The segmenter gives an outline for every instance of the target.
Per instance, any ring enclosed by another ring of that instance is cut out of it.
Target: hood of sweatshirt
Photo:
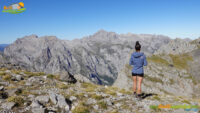
[[[144,55],[144,53],[138,52],[134,52],[133,55],[134,58],[138,58]]]

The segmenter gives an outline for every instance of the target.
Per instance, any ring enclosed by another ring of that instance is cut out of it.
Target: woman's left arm
[[[132,54],[129,62],[129,65],[133,65],[133,57]]]

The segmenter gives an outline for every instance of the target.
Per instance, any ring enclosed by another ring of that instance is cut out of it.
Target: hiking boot
[[[135,92],[134,91],[133,95],[136,99],[137,96],[137,93]]]
[[[137,94],[136,97],[138,101],[142,100],[143,99],[142,96],[144,94]]]

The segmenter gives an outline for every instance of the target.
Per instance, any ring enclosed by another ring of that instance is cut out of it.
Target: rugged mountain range
[[[39,37],[35,35],[28,36],[18,39],[12,44],[5,48],[4,53],[0,53],[0,69],[6,67],[11,70],[13,66],[17,69],[27,70],[33,72],[45,72],[45,76],[56,79],[52,81],[61,82],[57,80],[56,75],[62,75],[67,72],[65,76],[60,79],[61,81],[65,79],[65,81],[72,82],[76,81],[75,78],[79,78],[79,80],[85,80],[88,82],[105,85],[111,85],[129,91],[129,94],[124,94],[127,96],[119,102],[131,96],[130,92],[132,91],[132,82],[131,71],[132,67],[128,64],[131,55],[134,50],[135,42],[139,40],[142,46],[142,50],[147,56],[148,65],[145,69],[145,74],[144,81],[142,85],[143,92],[150,94],[154,94],[159,96],[152,98],[157,100],[157,103],[161,102],[160,97],[166,98],[162,102],[167,104],[172,103],[177,104],[175,101],[181,98],[181,100],[178,104],[183,103],[192,104],[199,101],[200,91],[200,75],[199,71],[200,67],[200,38],[195,40],[185,39],[170,39],[169,37],[160,35],[138,34],[119,34],[102,30],[90,36],[85,37],[81,39],[76,39],[71,41],[67,40],[61,40],[54,36],[49,36]],[[150,111],[146,103],[150,102],[152,104],[156,103],[150,98],[136,105],[144,107],[140,110]],[[32,76],[32,74],[25,72],[25,74],[21,74],[25,77],[29,74]],[[75,89],[80,88],[79,83],[78,82]],[[133,100],[125,104],[125,105],[129,105]],[[51,83],[49,87],[56,84]],[[111,103],[109,109],[113,108]],[[98,86],[101,90],[104,87]],[[170,100],[173,98],[178,99],[176,100]],[[96,86],[91,84],[90,85],[91,87]],[[55,74],[55,78],[52,74]],[[39,78],[43,80],[43,77]],[[115,91],[115,88],[111,90]]]
[[[61,71],[67,71],[73,73],[73,74],[80,73],[95,82],[101,84],[106,84],[110,85],[113,84],[117,77],[118,73],[124,66],[128,61],[130,54],[134,49],[134,45],[137,40],[139,40],[143,46],[142,49],[147,55],[151,55],[163,45],[169,43],[170,38],[165,36],[159,35],[149,35],[143,34],[139,35],[133,34],[117,34],[113,32],[108,32],[101,30],[93,35],[79,39],[74,40],[70,41],[65,40],[61,40],[53,36],[36,37],[36,35],[26,36],[22,38],[16,40],[15,42],[5,49],[4,54],[9,60],[12,63],[14,63],[31,71],[40,71],[48,73],[58,73]]]
[[[49,36],[39,37],[35,35],[28,36],[18,39],[12,44],[5,49],[4,54],[5,57],[10,63],[18,65],[28,70],[33,71],[49,73],[55,74],[60,72],[65,71],[69,72],[73,74],[79,74],[79,73],[83,75],[95,83],[107,85],[112,85],[116,80],[119,74],[126,66],[125,66],[128,62],[132,52],[134,51],[134,46],[136,41],[140,41],[142,45],[142,50],[150,59],[152,56],[158,56],[166,60],[166,62],[173,66],[173,61],[172,57],[180,57],[176,55],[187,54],[192,57],[190,63],[196,65],[189,66],[188,71],[186,71],[197,78],[200,76],[197,72],[199,68],[198,59],[199,46],[198,39],[193,41],[186,39],[175,39],[173,40],[166,36],[159,35],[139,34],[117,34],[113,32],[109,32],[101,30],[93,35],[80,39],[76,39],[71,41],[65,40],[61,40],[54,36]],[[178,69],[175,66],[174,69]],[[182,61],[179,62],[182,63]]]

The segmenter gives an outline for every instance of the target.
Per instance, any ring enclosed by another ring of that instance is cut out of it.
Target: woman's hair
[[[135,47],[136,51],[139,51],[141,49],[141,45],[140,45],[139,41],[136,41]]]

